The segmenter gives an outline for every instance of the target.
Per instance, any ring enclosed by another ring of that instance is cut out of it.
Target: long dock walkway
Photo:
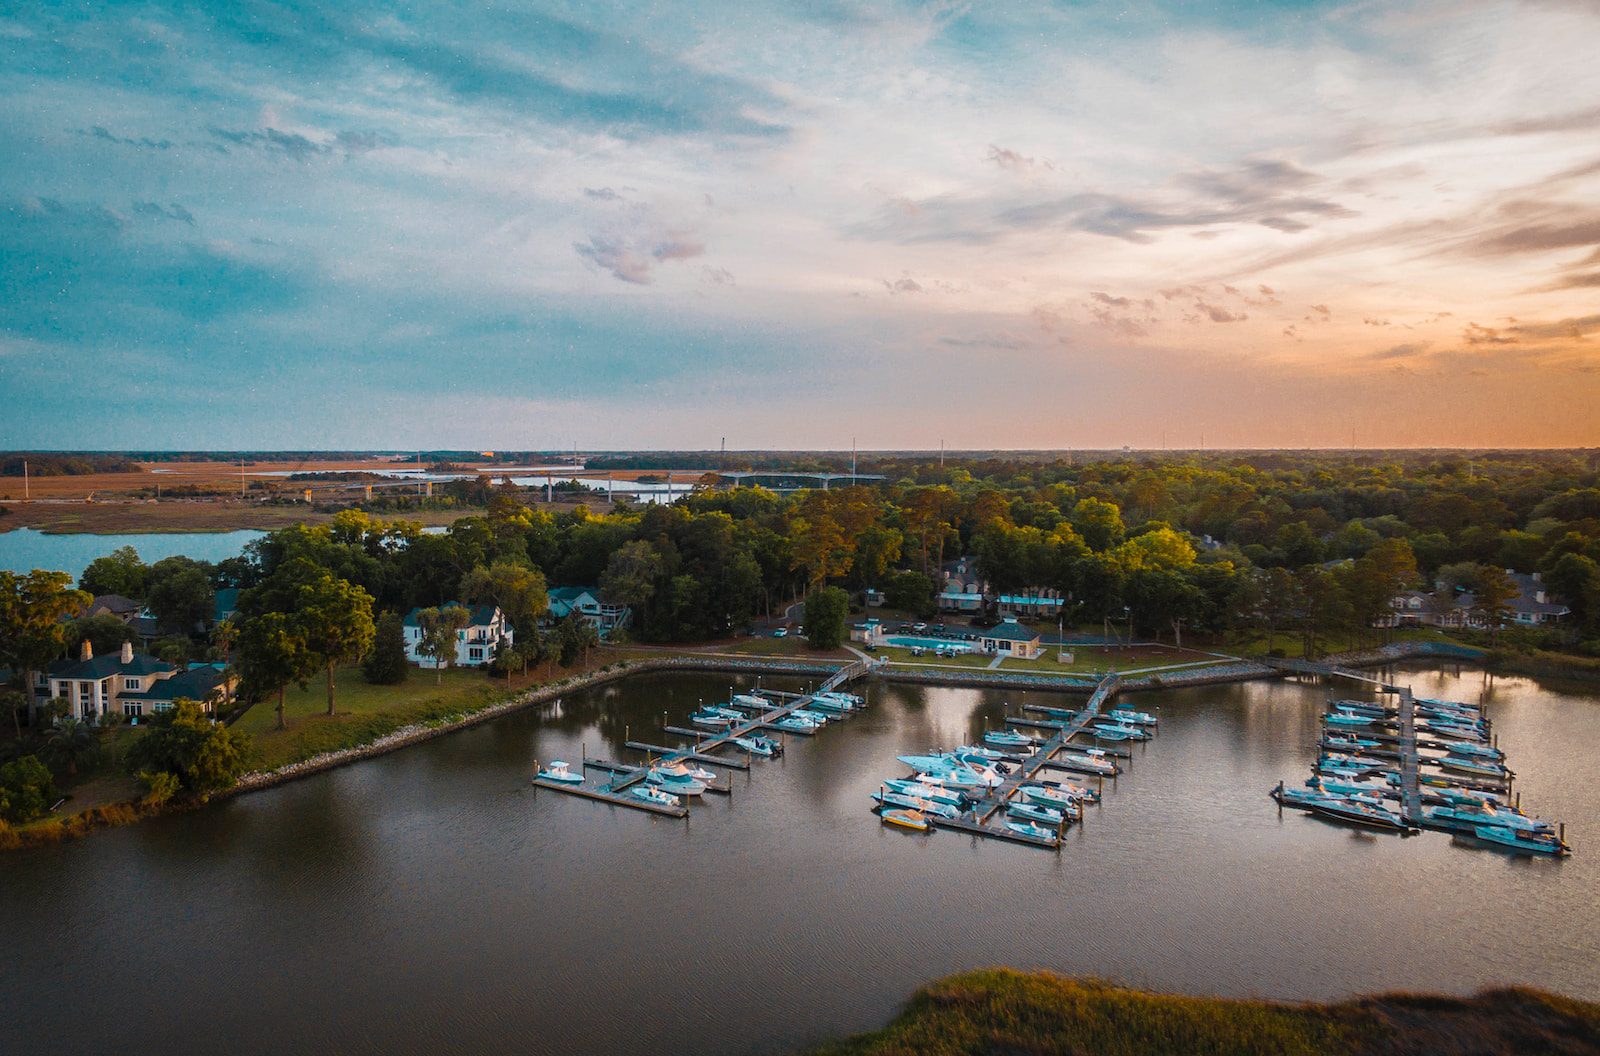
[[[1060,835],[1043,838],[1011,830],[1004,822],[1004,810],[1024,784],[1036,779],[1041,770],[1051,767],[1057,755],[1072,746],[1070,742],[1088,728],[1119,689],[1122,676],[1111,673],[1097,685],[1087,704],[1069,720],[1059,720],[1052,735],[1039,746],[1034,753],[1021,759],[1012,773],[987,796],[981,799],[970,814],[952,819],[929,815],[929,819],[935,826],[982,836],[1053,848],[1060,847]]]
[[[689,816],[683,797],[674,797],[675,806],[638,796],[635,787],[646,781],[652,766],[700,763],[748,770],[750,761],[727,758],[714,753],[735,744],[736,740],[764,730],[779,728],[775,724],[813,701],[817,694],[830,692],[871,671],[873,662],[860,659],[832,674],[814,693],[802,695],[782,694],[771,691],[757,691],[778,699],[767,709],[756,709],[750,717],[715,733],[673,726],[663,727],[666,731],[694,738],[688,747],[666,748],[629,740],[625,746],[647,752],[647,762],[643,766],[590,758],[584,748],[582,760],[585,783],[579,784],[560,782],[536,776],[532,781],[536,788],[558,791],[652,813],[680,818]],[[608,774],[607,779],[593,784],[586,778],[590,769]],[[729,792],[731,783],[708,783],[708,791]]]

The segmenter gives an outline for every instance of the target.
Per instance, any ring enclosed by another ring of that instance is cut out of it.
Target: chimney
[[[123,665],[128,665],[132,663],[134,654],[132,643],[126,641],[122,644],[121,651],[120,660]]]
[[[92,645],[89,639],[85,638],[80,645],[79,656],[79,661],[86,661],[93,658],[93,650]]]

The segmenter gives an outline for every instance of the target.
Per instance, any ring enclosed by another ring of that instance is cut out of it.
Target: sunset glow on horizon
[[[0,290],[0,393],[32,413],[0,418],[0,446],[28,447],[527,447],[843,448],[1221,447],[1590,446],[1600,437],[1600,7],[1549,2],[1026,5],[844,3],[805,6],[556,4],[475,10],[273,4],[40,6],[0,15]]]

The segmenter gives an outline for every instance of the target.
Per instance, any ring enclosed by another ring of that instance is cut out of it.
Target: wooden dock
[[[798,695],[761,691],[779,699],[767,710],[755,710],[746,721],[735,722],[721,731],[707,731],[666,725],[663,730],[693,739],[687,748],[667,748],[629,740],[625,746],[658,755],[652,764],[640,765],[590,758],[583,752],[584,784],[563,783],[535,777],[533,783],[536,788],[557,791],[616,805],[677,818],[688,817],[689,809],[680,795],[676,807],[645,800],[629,790],[647,779],[650,766],[689,762],[748,770],[749,760],[732,759],[714,754],[735,744],[736,739],[764,730],[777,728],[774,724],[811,702],[815,694]],[[871,661],[857,661],[835,672],[816,692],[829,692],[871,671]],[[610,775],[606,782],[590,783],[586,777],[591,768]],[[707,791],[731,792],[731,781],[707,784]],[[809,735],[815,731],[786,730],[781,732]]]

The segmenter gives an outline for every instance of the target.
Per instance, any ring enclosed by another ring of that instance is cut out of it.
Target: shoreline
[[[550,704],[569,694],[643,674],[670,672],[697,672],[824,677],[847,665],[843,660],[751,657],[728,654],[685,654],[618,661],[589,673],[520,691],[515,695],[444,721],[408,725],[366,743],[338,749],[269,770],[247,773],[231,788],[201,800],[172,801],[153,808],[136,799],[96,807],[57,819],[55,828],[0,830],[0,851],[46,846],[102,829],[202,807],[209,803],[272,788],[295,780],[387,754],[520,711]],[[1055,675],[995,671],[875,667],[866,677],[895,683],[1065,693],[1091,693],[1099,677],[1080,673]],[[1123,680],[1118,692],[1143,692],[1297,676],[1292,671],[1248,660],[1205,668],[1157,673]],[[1486,651],[1431,642],[1404,642],[1360,652],[1329,656],[1321,662],[1346,667],[1374,667],[1418,658],[1484,663]]]

